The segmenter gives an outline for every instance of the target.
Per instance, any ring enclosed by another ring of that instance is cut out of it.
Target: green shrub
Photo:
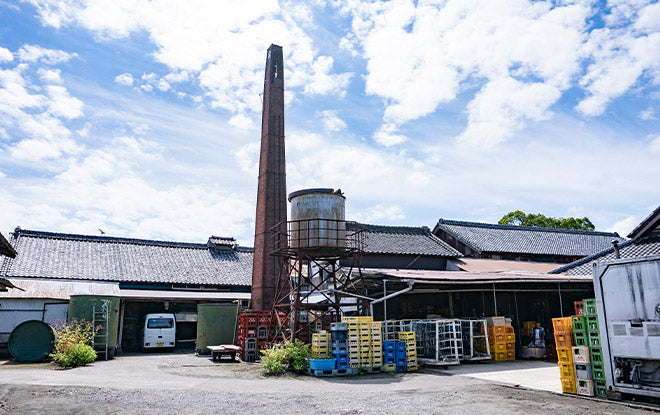
[[[287,370],[291,370],[297,373],[303,373],[308,367],[308,363],[307,359],[310,354],[309,345],[297,340],[293,342],[288,341],[281,345],[276,345],[268,349],[262,351],[262,356],[261,361],[268,375],[281,375]]]
[[[97,355],[93,348],[89,345],[81,343],[77,343],[66,349],[61,353],[55,353],[53,359],[55,361],[63,367],[72,367],[83,366],[96,360]]]
[[[91,346],[92,340],[98,329],[92,326],[92,323],[83,320],[79,321],[74,319],[70,322],[60,322],[53,327],[56,333],[55,347],[53,353],[49,354],[53,361],[63,367],[72,367],[83,366],[96,360],[97,354]]]

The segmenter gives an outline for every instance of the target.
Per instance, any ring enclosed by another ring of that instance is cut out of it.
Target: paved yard
[[[211,363],[210,359],[183,354],[167,355],[144,355],[124,356],[108,362],[102,361],[87,367],[68,370],[57,369],[50,364],[20,365],[0,361],[0,413],[18,414],[71,413],[155,414],[164,412],[194,414],[211,413],[234,414],[297,413],[342,414],[382,413],[505,414],[517,413],[554,414],[646,414],[650,412],[631,408],[619,404],[558,395],[548,392],[520,389],[493,383],[505,379],[531,379],[530,387],[539,386],[539,374],[549,373],[553,365],[535,364],[527,367],[522,363],[462,365],[446,371],[429,370],[412,374],[386,374],[325,379],[291,375],[278,378],[264,377],[258,364]],[[514,376],[516,371],[530,371],[523,376]]]

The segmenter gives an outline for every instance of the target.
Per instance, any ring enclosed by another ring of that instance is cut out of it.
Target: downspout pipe
[[[412,290],[415,282],[415,280],[411,279],[407,281],[408,285],[408,287],[401,290],[385,296],[374,300],[370,302],[370,315],[374,316],[373,315],[373,306],[374,304],[382,302],[410,291]]]

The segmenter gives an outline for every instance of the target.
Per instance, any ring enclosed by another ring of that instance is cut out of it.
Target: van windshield
[[[149,318],[147,324],[147,328],[151,329],[166,328],[172,328],[173,326],[173,319],[169,318]]]

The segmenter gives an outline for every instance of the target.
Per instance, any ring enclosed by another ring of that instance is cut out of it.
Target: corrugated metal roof
[[[629,240],[619,245],[620,258],[635,258],[660,254],[660,235],[651,235],[650,237],[642,238],[635,240]],[[558,268],[550,272],[553,274],[576,275],[592,275],[592,264],[595,262],[607,261],[616,259],[613,247],[606,250]]]
[[[474,272],[452,271],[416,270],[386,269],[371,269],[363,269],[363,273],[366,277],[373,276],[403,279],[409,279],[429,281],[454,282],[521,282],[525,281],[544,282],[583,281],[592,281],[591,276],[571,276],[552,274],[513,272]]]
[[[23,230],[17,229],[12,238],[12,244],[17,248],[18,254],[15,259],[5,258],[1,274],[10,277],[34,277],[104,281],[233,286],[251,286],[252,249],[238,247],[234,249],[215,249],[204,244],[200,244],[68,234]]]
[[[475,272],[514,272],[516,271],[546,273],[555,269],[560,264],[554,263],[525,261],[503,260],[494,259],[468,258],[464,258],[450,260],[454,265],[464,271]]]
[[[458,251],[431,233],[430,229],[426,227],[388,226],[375,225],[347,222],[347,226],[349,231],[363,230],[362,234],[365,242],[365,253],[370,254],[415,255],[446,257],[460,257],[461,255]]]
[[[587,256],[601,251],[611,245],[612,240],[625,240],[616,233],[546,228],[490,224],[440,219],[434,230],[435,234],[441,229],[453,236],[477,252],[494,252],[528,254],[566,256]]]

